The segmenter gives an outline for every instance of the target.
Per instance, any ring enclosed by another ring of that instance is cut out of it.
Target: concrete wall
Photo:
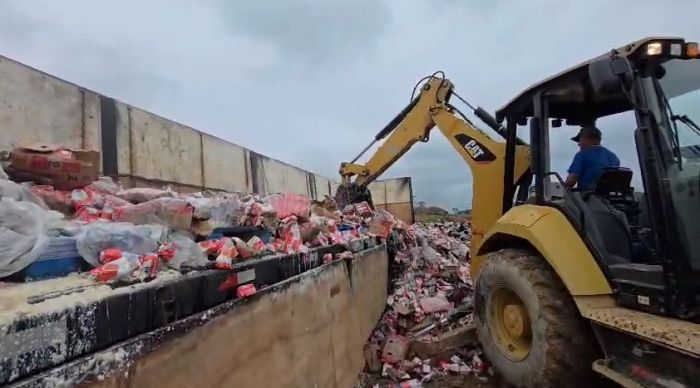
[[[63,143],[71,147],[81,147],[99,149],[99,104],[98,95],[72,84],[62,81],[0,56],[0,149],[8,149],[14,144],[30,144],[38,141]]]
[[[405,222],[410,223],[414,222],[412,181],[410,177],[390,179],[373,182],[369,187],[375,206],[378,208],[387,210],[401,219]]]
[[[232,306],[231,310],[210,319],[207,312],[187,319],[194,321],[201,318],[202,324],[192,329],[185,335],[165,341],[155,349],[133,359],[114,362],[128,364],[128,370],[116,365],[112,373],[105,371],[102,381],[85,382],[82,386],[101,387],[155,387],[167,382],[167,387],[353,387],[364,364],[363,347],[385,308],[387,294],[388,256],[384,246],[362,253],[358,259],[351,261],[336,261],[290,279],[261,292],[244,302]],[[110,359],[109,354],[117,353],[131,357],[131,352],[123,351],[118,346],[105,355],[100,353],[89,357]]]
[[[192,191],[205,189],[252,192],[267,194],[282,192],[295,192],[319,199],[335,193],[330,179],[257,153],[186,126],[59,79],[17,62],[0,56],[0,150],[6,150],[17,144],[24,145],[36,142],[54,143],[71,147],[98,150],[102,156],[101,170],[103,174],[117,178],[126,186],[144,185],[155,186],[171,185],[176,190]],[[375,204],[396,212],[403,219],[412,221],[410,178],[376,182],[371,185]]]

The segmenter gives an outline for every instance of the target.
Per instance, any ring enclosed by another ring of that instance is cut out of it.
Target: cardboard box
[[[83,187],[97,180],[99,172],[100,155],[98,151],[84,150],[76,150],[45,144],[37,144],[25,147],[17,147],[10,152],[10,165],[7,172],[14,180],[23,181],[32,181],[36,183],[50,185],[59,190],[70,190]]]

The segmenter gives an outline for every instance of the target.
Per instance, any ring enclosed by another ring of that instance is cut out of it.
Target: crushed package
[[[468,223],[447,222],[431,224],[416,224],[400,227],[391,226],[389,241],[394,241],[395,252],[391,291],[388,297],[386,309],[365,347],[365,370],[357,387],[442,386],[462,386],[468,378],[487,380],[493,375],[493,370],[485,361],[477,341],[472,320],[473,285],[469,273],[470,256],[469,251],[470,229]]]

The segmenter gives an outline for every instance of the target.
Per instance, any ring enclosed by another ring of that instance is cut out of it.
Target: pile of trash
[[[392,280],[392,291],[388,297],[386,310],[365,347],[365,372],[358,386],[364,387],[395,387],[440,386],[458,384],[460,379],[475,378],[485,381],[494,373],[486,363],[477,344],[471,315],[473,287],[470,272],[469,240],[470,234],[469,224],[449,222],[440,224],[413,224],[404,231],[399,230],[396,237],[399,242],[396,247],[395,264],[398,268]]]
[[[161,269],[202,268],[231,269],[236,261],[267,255],[305,254],[313,247],[347,244],[366,236],[386,236],[397,220],[387,212],[373,212],[365,202],[338,210],[332,198],[316,201],[300,194],[284,193],[262,196],[247,193],[205,191],[194,193],[178,193],[169,188],[161,189],[143,187],[125,188],[108,177],[98,177],[99,153],[42,145],[13,149],[2,163],[0,178],[0,280],[27,280],[59,276],[74,272],[84,272],[98,282],[131,281],[147,281],[157,276]],[[53,262],[50,266],[40,266],[45,262]]]

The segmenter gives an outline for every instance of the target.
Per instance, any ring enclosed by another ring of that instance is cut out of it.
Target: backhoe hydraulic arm
[[[490,126],[501,136],[505,137],[505,132],[488,113],[481,108],[474,108],[455,93],[453,84],[447,79],[431,75],[423,85],[419,95],[415,98],[385,127],[376,135],[371,144],[351,162],[341,164],[340,172],[342,183],[340,190],[366,191],[366,187],[390,167],[417,142],[428,142],[431,129],[437,126],[469,166],[473,176],[472,219],[472,249],[478,249],[485,232],[503,213],[503,200],[505,185],[505,160],[506,146],[504,142],[496,141],[475,126],[453,106],[448,103],[453,94],[468,105],[480,119]],[[522,177],[529,168],[528,148],[522,141],[518,141],[514,157],[513,185]],[[356,162],[374,143],[386,139],[364,165]],[[458,113],[463,117],[457,117],[454,113]]]

